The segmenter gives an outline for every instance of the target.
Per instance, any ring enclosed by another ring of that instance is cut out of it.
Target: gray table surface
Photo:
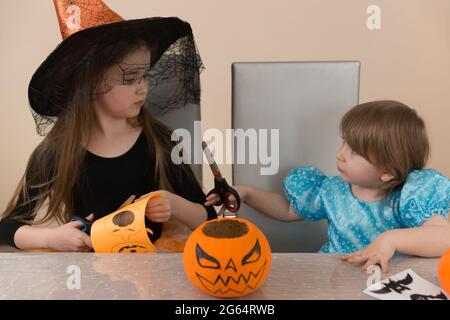
[[[15,252],[11,247],[0,246],[0,299],[187,299],[215,299],[195,288],[188,282],[183,269],[183,255],[178,253],[142,254],[53,253]],[[341,261],[338,255],[306,253],[273,253],[270,274],[264,285],[258,290],[244,297],[244,299],[374,299],[361,292],[366,288],[367,280],[372,274],[367,273],[360,267]],[[431,259],[402,256],[397,256],[390,262],[390,273],[381,275],[382,279],[409,268],[432,283],[438,284],[437,273],[438,259]],[[67,283],[73,271],[69,266],[76,266],[80,272],[80,288],[69,289]]]

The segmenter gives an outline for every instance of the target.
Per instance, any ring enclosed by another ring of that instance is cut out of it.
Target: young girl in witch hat
[[[192,103],[199,103],[199,73],[202,68],[190,25],[177,18],[150,18],[125,21],[101,1],[54,1],[64,39],[35,72],[29,84],[29,100],[38,133],[46,136],[31,155],[24,175],[6,209],[0,216],[0,237],[3,242],[24,250],[45,249],[60,251],[90,251],[92,246],[89,236],[80,231],[81,221],[68,222],[75,215],[92,221],[113,212],[132,195],[138,197],[156,191],[160,196],[150,200],[146,209],[146,224],[153,232],[149,239],[154,242],[164,234],[164,223],[175,220],[192,229],[208,219],[216,218],[215,209],[203,205],[205,195],[188,165],[173,165],[170,155],[173,146],[170,129],[151,115],[144,105],[162,112]],[[159,92],[168,86],[171,90],[169,95],[152,96],[152,92]],[[58,226],[42,227],[50,221],[56,221]]]

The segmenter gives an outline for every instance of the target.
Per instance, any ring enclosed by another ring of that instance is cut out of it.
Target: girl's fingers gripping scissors
[[[74,221],[78,221],[82,223],[83,224],[80,228],[81,231],[87,233],[89,236],[91,230],[92,222],[82,217],[78,216],[73,216],[70,220],[70,222]]]
[[[206,143],[203,140],[202,147],[211,169],[214,176],[214,188],[206,195],[217,194],[220,198],[220,202],[217,204],[223,204],[218,214],[218,217],[223,218],[225,215],[225,211],[228,211],[234,214],[236,218],[236,214],[240,207],[240,198],[238,193],[235,189],[228,185],[227,181],[222,176],[218,167]],[[235,199],[235,201],[228,198],[232,195]],[[226,215],[229,216],[234,216],[232,215]]]

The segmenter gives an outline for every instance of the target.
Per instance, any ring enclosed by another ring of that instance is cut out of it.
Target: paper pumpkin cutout
[[[450,295],[450,249],[444,253],[440,259],[438,270],[438,277],[441,285],[445,292]]]
[[[230,298],[244,296],[259,288],[266,280],[269,273],[271,262],[271,252],[269,244],[265,236],[255,225],[248,221],[240,218],[219,218],[204,223],[192,232],[186,243],[184,251],[184,270],[189,280],[195,287],[212,296],[223,298]]]
[[[111,235],[115,236],[120,237],[125,241],[129,240],[133,235],[138,233],[141,229],[145,227],[145,222],[143,226],[143,224],[139,223],[133,211],[129,210],[122,210],[113,214],[112,219],[107,219],[104,224],[106,231]]]
[[[142,252],[149,253],[156,252],[156,249],[148,237],[147,232],[152,233],[151,229],[146,229],[145,224],[145,209],[148,202],[151,198],[159,197],[159,194],[154,194],[126,206],[94,222],[91,228],[91,240],[95,252],[107,253]]]
[[[145,227],[145,208],[149,200],[153,198],[160,197],[160,194],[154,194],[121,208],[110,214],[94,222],[92,225],[90,233],[92,243],[95,252],[104,253],[144,253],[167,252],[183,252],[185,243],[192,231],[189,227],[174,217],[172,217],[166,222],[162,223],[162,234],[153,244],[147,235],[154,233],[151,229]],[[34,249],[28,251],[47,252],[53,252],[56,250],[48,249]],[[56,223],[55,227],[60,225]]]

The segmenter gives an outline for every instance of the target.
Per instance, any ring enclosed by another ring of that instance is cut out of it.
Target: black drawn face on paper
[[[134,244],[136,245],[128,245],[121,248],[120,248],[118,252],[121,253],[129,253],[144,252],[148,252],[148,249],[143,245],[138,245]]]
[[[151,253],[156,252],[156,251],[154,247],[150,242],[149,244],[137,242],[124,242],[126,243],[122,243],[118,244],[111,248],[111,252],[114,253]]]
[[[144,227],[144,223],[141,223],[138,218],[137,220],[134,211],[124,210],[126,211],[121,211],[115,214],[109,219],[105,223],[105,227],[107,232],[112,235],[120,237],[124,240],[131,240],[132,236],[136,234]]]

